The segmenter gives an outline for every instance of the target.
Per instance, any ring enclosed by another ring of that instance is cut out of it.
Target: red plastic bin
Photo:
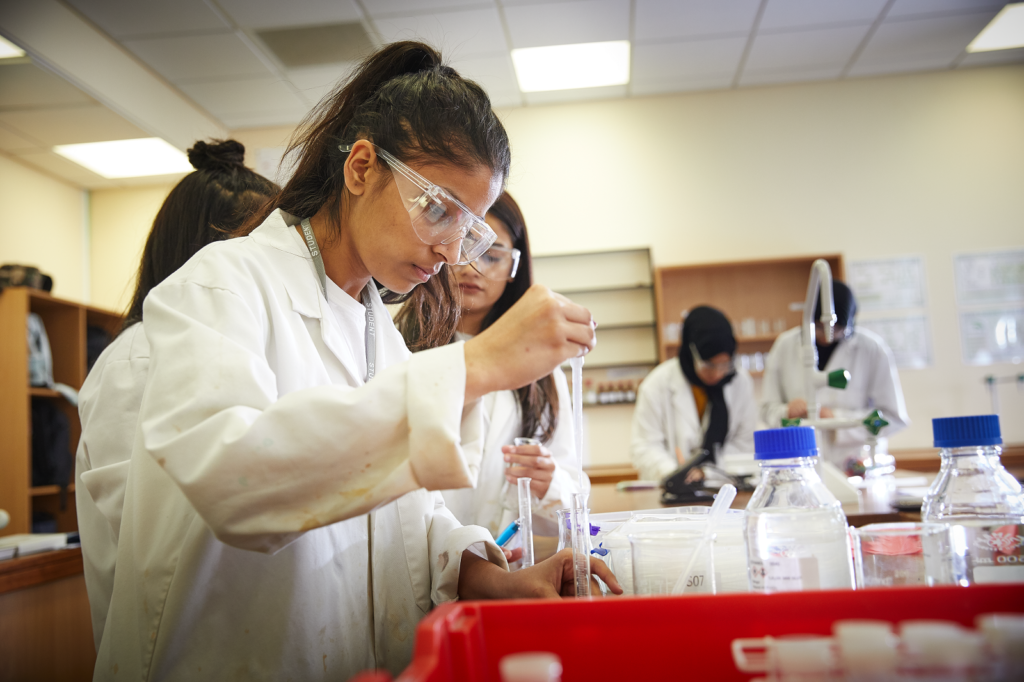
[[[587,600],[536,600],[453,603],[437,608],[419,624],[413,662],[399,677],[397,682],[499,682],[498,663],[504,655],[526,651],[552,651],[562,658],[564,682],[591,682],[596,679],[682,679],[749,680],[751,675],[736,670],[730,648],[732,639],[790,634],[830,634],[834,620],[866,617],[896,622],[912,619],[944,619],[973,628],[976,615],[997,612],[1024,613],[1024,584],[1013,585],[808,592],[766,595],[746,594],[668,597],[630,597]]]

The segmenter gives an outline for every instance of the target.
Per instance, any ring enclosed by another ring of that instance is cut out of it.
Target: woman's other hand
[[[555,463],[552,457],[552,453],[544,445],[531,445],[513,446],[507,445],[502,447],[505,462],[510,465],[506,470],[506,478],[512,485],[517,485],[519,478],[527,477],[531,479],[530,487],[534,495],[539,499],[544,498],[550,487],[555,471]]]
[[[463,552],[459,581],[459,599],[499,599],[575,597],[575,576],[571,549],[566,549],[529,568],[522,569],[511,573],[469,552]],[[613,594],[619,595],[623,593],[623,589],[610,569],[599,559],[592,556],[590,562],[592,576],[597,576],[606,584]],[[596,581],[591,579],[592,594],[600,594]]]

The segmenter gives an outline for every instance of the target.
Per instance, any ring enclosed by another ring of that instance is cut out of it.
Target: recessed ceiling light
[[[1024,3],[1007,4],[967,47],[967,52],[979,52],[1018,48],[1024,47]]]
[[[193,168],[185,154],[160,138],[135,139],[54,146],[54,152],[80,165],[105,178],[110,179],[172,174],[190,172]]]
[[[16,45],[0,36],[0,59],[19,57],[26,55],[24,51]]]
[[[630,41],[602,42],[515,49],[511,52],[521,92],[534,92],[597,87],[625,84],[629,82],[630,64]]]

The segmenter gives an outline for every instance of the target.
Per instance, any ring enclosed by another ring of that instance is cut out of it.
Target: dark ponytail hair
[[[483,164],[496,175],[507,178],[511,157],[507,133],[493,112],[489,98],[481,87],[442,63],[442,54],[424,43],[408,41],[391,43],[365,59],[351,79],[322,100],[306,117],[284,155],[299,154],[293,175],[280,194],[249,222],[245,229],[254,229],[276,207],[297,217],[311,217],[326,208],[330,227],[335,236],[340,232],[346,155],[338,150],[338,146],[367,138],[402,161],[445,161],[467,169]],[[385,303],[405,302],[419,310],[427,348],[442,345],[452,338],[460,313],[451,270],[445,265],[439,274],[407,295],[381,290]],[[387,165],[378,155],[377,162]]]
[[[205,245],[227,238],[280,189],[274,183],[244,166],[244,145],[234,140],[197,141],[188,151],[188,157],[195,170],[180,181],[171,191],[158,212],[145,245],[139,268],[135,292],[127,311],[122,331],[143,319],[143,302],[149,291],[180,267]]]

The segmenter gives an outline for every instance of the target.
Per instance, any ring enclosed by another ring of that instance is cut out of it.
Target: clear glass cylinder
[[[703,529],[684,530],[677,529],[670,531],[652,531],[628,536],[631,547],[633,588],[636,595],[701,594],[716,594],[713,540],[702,542],[704,535]],[[679,592],[674,592],[682,573],[692,565],[690,574]]]
[[[795,457],[783,459],[763,459],[758,462],[761,467],[761,479],[746,508],[746,541],[751,591],[774,592],[854,588],[851,546],[845,516],[839,502],[826,487],[815,469],[817,457]]]
[[[520,522],[520,536],[523,553],[520,566],[525,569],[534,565],[534,550],[530,484],[533,479],[522,477],[517,480]]]
[[[922,520],[926,525],[948,527],[948,534],[939,535],[924,548],[929,585],[954,584],[963,586],[994,583],[1024,582],[1024,499],[1019,491],[1019,485],[1013,486],[999,459],[1001,448],[995,445],[943,448],[940,452],[942,466],[922,505]]]

